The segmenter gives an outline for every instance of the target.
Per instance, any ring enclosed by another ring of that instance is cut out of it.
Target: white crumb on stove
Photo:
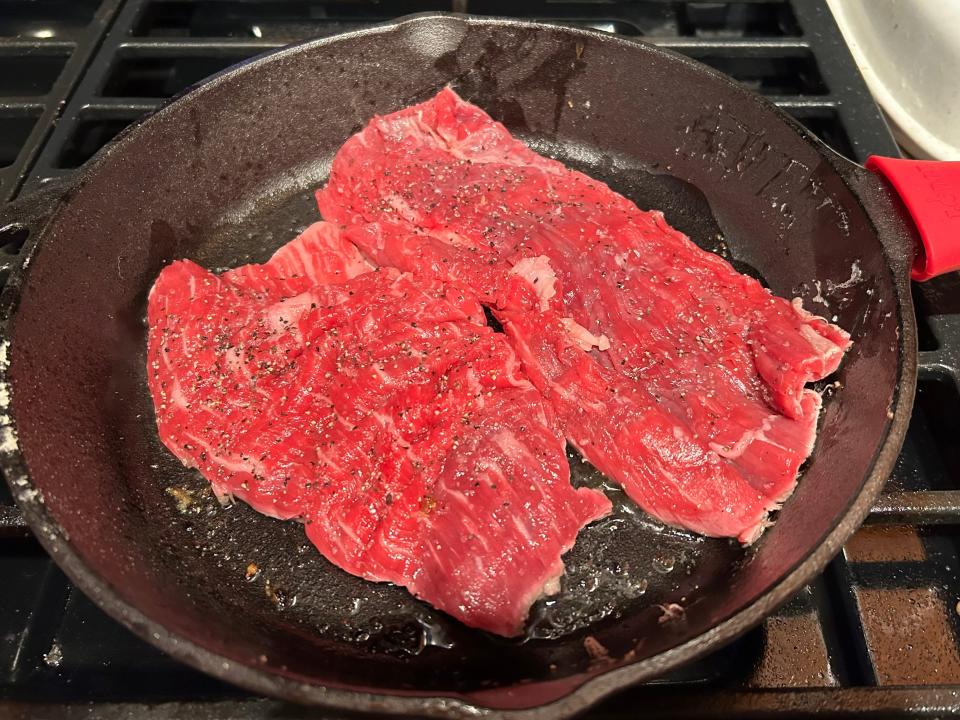
[[[19,448],[18,438],[16,432],[11,425],[11,417],[4,413],[0,415],[0,453],[8,454],[16,452]]]
[[[61,665],[63,658],[62,649],[58,643],[54,642],[48,652],[43,655],[43,660],[46,665],[52,668],[57,668]]]
[[[3,381],[0,385],[0,453],[11,453],[17,451],[19,447],[17,435],[13,427],[12,417],[6,411],[9,407],[11,398],[9,388],[9,383]],[[0,343],[0,372],[8,369],[10,363],[9,356],[9,341],[5,340]]]
[[[39,489],[35,488],[28,488],[18,493],[18,498],[20,502],[27,503],[32,502],[36,500],[42,503],[43,499]]]

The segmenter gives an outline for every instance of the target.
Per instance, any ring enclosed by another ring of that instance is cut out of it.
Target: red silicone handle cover
[[[872,156],[866,161],[866,167],[884,177],[894,188],[906,207],[917,229],[922,245],[917,251],[912,268],[912,279],[922,281],[960,268],[960,162],[924,161]]]

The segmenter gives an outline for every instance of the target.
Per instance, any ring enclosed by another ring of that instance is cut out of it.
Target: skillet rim
[[[749,630],[820,572],[865,518],[890,473],[904,439],[913,404],[917,376],[916,329],[907,270],[894,264],[889,248],[909,243],[909,231],[892,207],[872,200],[860,167],[829,148],[784,111],[762,97],[745,89],[730,77],[680,53],[647,42],[548,23],[434,12],[410,15],[356,31],[296,43],[262,53],[230,67],[182,91],[153,112],[132,123],[93,157],[80,171],[31,235],[0,297],[0,466],[15,500],[40,543],[71,580],[104,611],[139,636],[175,658],[216,677],[266,695],[339,709],[365,712],[452,717],[502,717],[531,719],[568,717],[629,686],[651,678],[701,656]],[[425,695],[402,691],[370,692],[293,680],[278,673],[233,661],[165,628],[122,599],[112,585],[98,575],[73,548],[65,532],[47,510],[27,470],[17,441],[16,424],[9,409],[13,394],[8,371],[12,329],[22,289],[27,285],[30,265],[57,214],[85,184],[84,176],[108,162],[115,150],[155,116],[175,112],[182,97],[224,84],[250,66],[334,43],[391,32],[407,25],[438,22],[561,32],[605,43],[621,44],[669,57],[727,86],[746,101],[758,103],[812,144],[857,198],[879,241],[894,284],[900,333],[898,376],[887,432],[858,491],[838,521],[796,566],[789,570],[756,599],[716,626],[662,653],[598,674],[549,704],[519,709],[490,708],[463,694]],[[0,225],[18,221],[16,211],[54,194],[42,191],[18,200],[0,214]]]

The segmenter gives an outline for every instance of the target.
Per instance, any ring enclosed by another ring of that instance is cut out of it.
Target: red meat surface
[[[602,183],[534,153],[478,108],[446,89],[430,101],[374,120],[344,145],[334,160],[330,181],[317,197],[324,218],[352,227],[347,234],[373,262],[419,271],[471,288],[503,321],[532,379],[552,402],[571,441],[601,470],[620,483],[639,505],[662,520],[710,535],[732,536],[749,543],[763,531],[767,513],[780,505],[795,487],[799,467],[813,447],[821,397],[804,385],[836,371],[850,338],[843,330],[804,311],[800,304],[777,297],[715,255],[703,251],[666,223],[661,213],[643,211]],[[515,278],[525,279],[539,301],[527,308],[508,298]]]
[[[520,632],[532,602],[555,589],[563,569],[562,558],[583,526],[609,512],[611,504],[601,492],[571,487],[563,437],[551,406],[522,374],[520,363],[504,336],[487,328],[477,298],[434,277],[418,277],[391,269],[372,270],[330,225],[317,224],[279,251],[270,262],[215,275],[189,261],[175,262],[162,271],[149,296],[148,376],[161,440],[185,465],[198,468],[220,497],[234,496],[271,517],[300,519],[320,552],[339,567],[368,580],[393,582],[469,625],[508,636]]]

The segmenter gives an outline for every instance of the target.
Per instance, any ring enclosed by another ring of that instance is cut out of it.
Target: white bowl
[[[828,0],[828,4],[873,95],[890,122],[899,143],[915,157],[960,161],[960,0]]]

